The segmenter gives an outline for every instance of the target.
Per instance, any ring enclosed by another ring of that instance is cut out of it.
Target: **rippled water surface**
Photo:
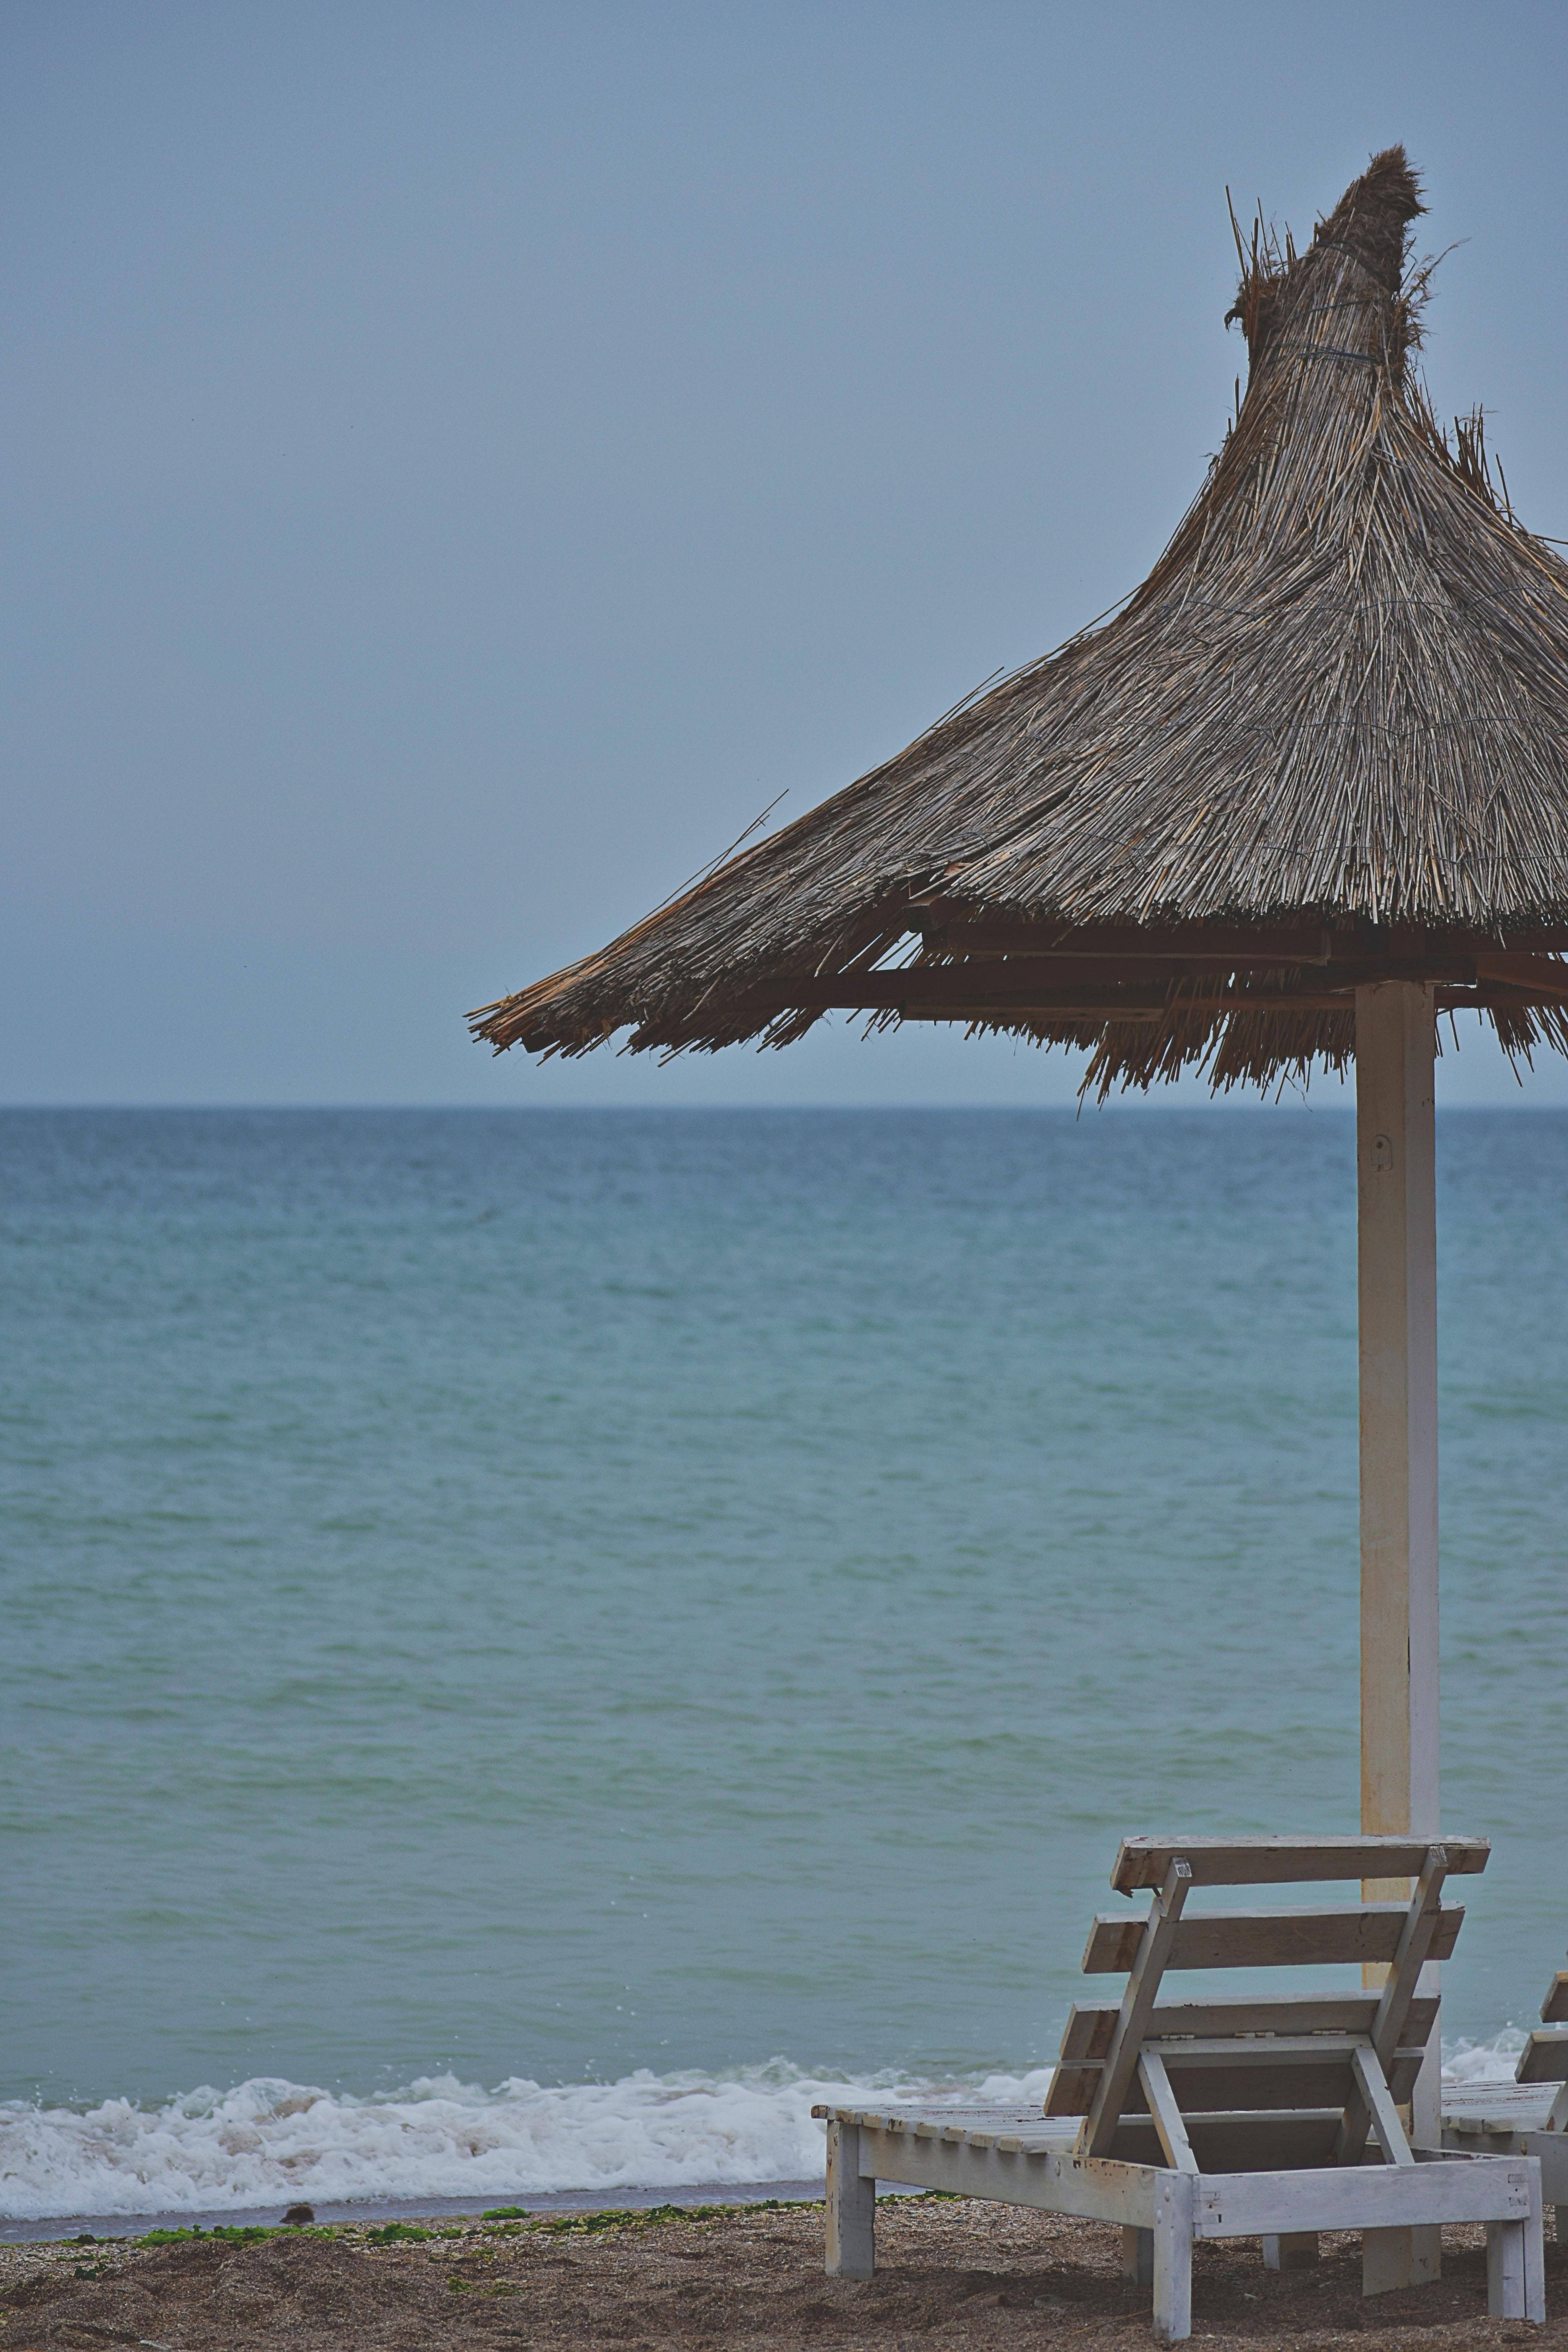
[[[1113,1113],[0,1114],[0,1462],[4,1517],[4,2094],[78,2103],[277,2075],[361,2095],[432,2076],[562,2084],[788,2059],[805,2070],[1026,2071],[1052,2052],[1121,1831],[1356,1826],[1355,1248],[1351,1126],[1342,1111]],[[1568,1116],[1450,1114],[1440,1124],[1446,1819],[1498,1841],[1447,1980],[1447,2031],[1483,2038],[1530,2016],[1568,1937]]]

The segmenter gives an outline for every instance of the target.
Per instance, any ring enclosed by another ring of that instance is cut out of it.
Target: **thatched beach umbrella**
[[[477,1036],[541,1054],[582,1055],[626,1027],[634,1050],[715,1049],[750,1037],[783,1046],[834,1008],[871,1011],[875,1024],[935,1019],[1091,1048],[1088,1084],[1100,1095],[1200,1066],[1219,1088],[1356,1062],[1360,1268],[1363,1825],[1368,1832],[1438,1830],[1436,1448],[1433,1077],[1436,1013],[1479,1008],[1515,1058],[1540,1044],[1568,1052],[1568,566],[1519,524],[1491,478],[1479,416],[1443,434],[1413,370],[1426,272],[1406,267],[1421,190],[1401,148],[1377,155],[1301,252],[1255,233],[1234,311],[1249,345],[1248,389],[1207,481],[1150,576],[1115,617],[955,710],[894,759],[719,869],[601,951],[471,1016]]]

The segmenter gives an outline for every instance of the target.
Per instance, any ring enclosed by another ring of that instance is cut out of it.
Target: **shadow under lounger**
[[[1124,1843],[1111,1881],[1120,1893],[1154,1889],[1149,1913],[1097,1919],[1085,1958],[1086,1970],[1127,1974],[1120,2002],[1078,2005],[1069,2017],[1045,2113],[1019,2106],[890,2104],[817,2106],[828,2125],[826,2268],[833,2275],[869,2277],[873,2264],[877,2179],[1119,2224],[1129,2273],[1152,2288],[1155,2336],[1172,2342],[1191,2334],[1192,2245],[1199,2238],[1258,2237],[1274,2267],[1312,2258],[1321,2231],[1363,2232],[1363,2287],[1369,2294],[1436,2275],[1436,2232],[1444,2222],[1486,2225],[1489,2308],[1500,2317],[1545,2318],[1541,2166],[1531,2154],[1412,2148],[1399,2113],[1421,2070],[1437,2002],[1417,1990],[1423,1964],[1451,1948],[1463,1912],[1440,1901],[1447,1875],[1485,1866],[1486,1842],[1383,1839],[1135,1841]],[[1381,1991],[1162,2001],[1165,1970],[1371,1961],[1388,1967]],[[1184,1916],[1193,1886],[1415,1878],[1409,1902]]]

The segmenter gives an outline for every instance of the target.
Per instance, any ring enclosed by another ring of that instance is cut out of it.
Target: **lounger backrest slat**
[[[1515,2078],[1521,2083],[1568,2082],[1568,2025],[1532,2030],[1518,2063]]]
[[[1441,1900],[1447,1874],[1485,1866],[1487,1842],[1378,1838],[1176,1840],[1125,1841],[1112,1879],[1121,1891],[1157,1887],[1146,1914],[1097,1917],[1083,1958],[1085,1972],[1128,1977],[1121,2003],[1082,2003],[1070,2014],[1046,2112],[1082,2117],[1076,2148],[1083,2158],[1122,2158],[1180,2170],[1363,2162],[1370,2145],[1391,2165],[1414,2161],[1398,2108],[1413,2091],[1438,2012],[1435,1996],[1418,1990],[1422,1968],[1452,1954],[1464,1911]],[[1179,2001],[1161,1996],[1170,1970],[1373,1966],[1384,1971],[1378,1990]],[[1379,1896],[1415,1885],[1405,1900],[1205,1911],[1187,1898],[1196,1887],[1289,1885],[1351,1878]],[[1568,2031],[1551,2036],[1568,2063]]]
[[[1209,2173],[1250,2170],[1277,2170],[1332,2164],[1341,2119],[1339,2109],[1237,2113],[1185,2118],[1189,2140],[1201,2170]],[[1152,2116],[1131,2115],[1121,2119],[1107,2152],[1116,2160],[1161,2166],[1166,2161]]]
[[[1163,2040],[1184,2035],[1297,2035],[1313,2033],[1371,2033],[1379,2002],[1377,1992],[1306,1996],[1270,1994],[1242,2000],[1214,1998],[1160,2002],[1152,2011],[1149,2032]],[[1121,2006],[1116,2002],[1086,2002],[1073,2006],[1061,2042],[1061,2062],[1103,2058],[1110,2047]],[[1417,1995],[1400,2040],[1406,2045],[1424,2045],[1439,2013],[1436,1997]]]
[[[1237,1911],[1183,1916],[1175,1933],[1166,1969],[1384,1964],[1394,1960],[1409,1908],[1405,1903],[1378,1903],[1262,1912]],[[1142,1917],[1100,1914],[1095,1920],[1082,1962],[1085,1973],[1125,1973],[1134,1965],[1144,1928]],[[1465,1913],[1459,1906],[1444,1906],[1428,1958],[1439,1961],[1450,1957]]]
[[[1164,2042],[1160,2046],[1184,2106],[1203,2109],[1335,2105],[1342,2112],[1352,2094],[1352,2073],[1347,2058],[1294,2063],[1282,2060],[1274,2071],[1215,2063],[1203,2067],[1183,2063],[1179,2045]],[[1089,2114],[1103,2071],[1103,2060],[1059,2061],[1047,2093],[1045,2114],[1057,2118]],[[1426,2053],[1420,2046],[1397,2049],[1386,2073],[1395,2103],[1408,2100]],[[1136,2112],[1138,2101],[1130,2091],[1122,2113]]]
[[[1223,1837],[1181,1841],[1139,1837],[1122,1842],[1110,1881],[1117,1892],[1127,1894],[1163,1885],[1172,1860],[1178,1853],[1187,1862],[1194,1886],[1415,1878],[1422,1869],[1431,1841],[1401,1837],[1348,1836],[1329,1838]],[[1449,1875],[1484,1870],[1490,1846],[1485,1838],[1443,1839]]]
[[[1522,2084],[1552,2082],[1568,2086],[1568,1971],[1559,1970],[1554,1976],[1540,2009],[1544,2030],[1532,2031],[1516,2065],[1516,2080]],[[1568,2130],[1568,2087],[1553,2105],[1549,2121],[1552,2128]]]
[[[1355,2085],[1351,2054],[1281,2057],[1249,2064],[1240,2060],[1179,2058],[1173,2044],[1156,2044],[1184,2112],[1299,2109],[1333,2106],[1343,2110]],[[1394,2087],[1394,2075],[1408,2082],[1419,2068],[1421,2053],[1412,2053],[1391,2071],[1390,2088],[1396,2101],[1401,2095]],[[1140,2104],[1135,2093],[1130,2095],[1122,2113],[1135,2112]]]

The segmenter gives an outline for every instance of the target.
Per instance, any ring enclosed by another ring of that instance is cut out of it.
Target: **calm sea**
[[[1049,2063],[1119,1835],[1135,1830],[1353,1829],[1357,1797],[1353,1134],[1342,1110],[1086,1113],[0,1113],[0,1476],[4,1532],[0,2209],[21,2214],[253,2201],[287,2181],[344,2195],[795,2175],[811,2158],[810,2084],[823,2077],[1016,2082]],[[1568,1936],[1568,1114],[1449,1114],[1440,1124],[1445,1820],[1497,1841],[1447,1983],[1445,2034],[1482,2043],[1530,2018]]]

